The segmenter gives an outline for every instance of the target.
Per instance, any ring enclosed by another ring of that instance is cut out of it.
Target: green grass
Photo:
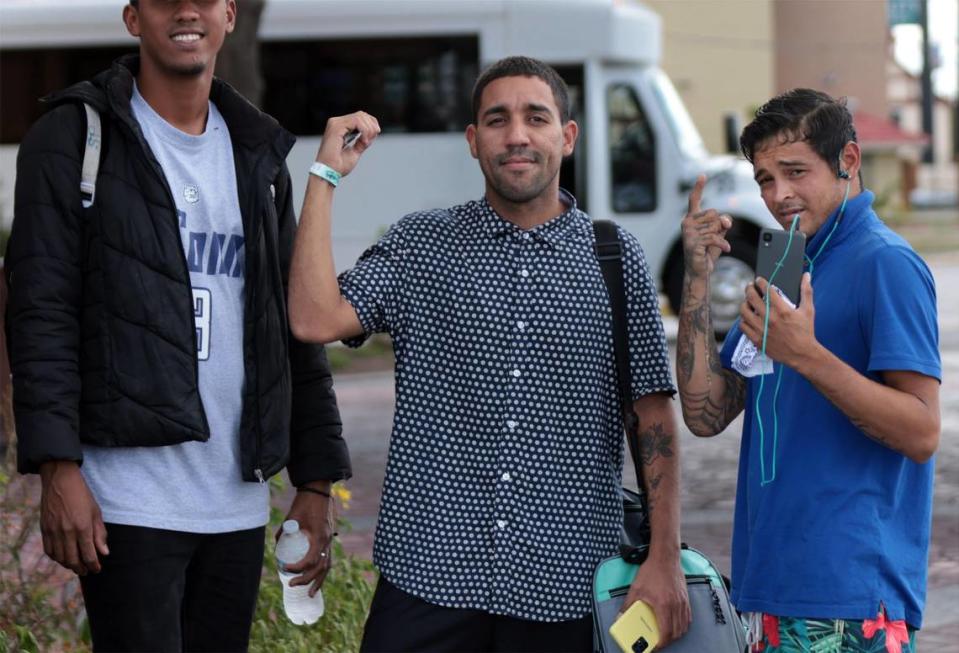
[[[361,347],[357,349],[345,347],[339,344],[329,345],[326,349],[327,355],[332,371],[342,373],[347,373],[365,371],[373,369],[391,369],[394,359],[392,344],[390,338],[382,333],[373,336]]]
[[[346,555],[339,541],[333,541],[333,564],[322,589],[326,611],[317,623],[309,626],[298,626],[291,624],[283,612],[282,589],[278,578],[274,553],[274,534],[284,518],[284,512],[274,506],[271,510],[271,518],[266,535],[266,552],[256,612],[251,632],[250,653],[271,653],[278,651],[293,653],[312,653],[319,652],[338,653],[358,650],[374,587],[375,571],[370,561]],[[278,476],[271,480],[271,493],[280,494],[285,490],[285,483]],[[337,527],[342,533],[350,529],[349,523],[341,519]]]
[[[894,230],[902,236],[921,254],[932,254],[953,251],[959,251],[959,210],[955,209],[929,211],[913,211],[899,215],[890,216],[882,215],[886,223]]]

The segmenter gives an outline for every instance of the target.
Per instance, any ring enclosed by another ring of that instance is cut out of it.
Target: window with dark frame
[[[479,71],[479,43],[477,35],[330,40],[265,41],[261,43],[261,63],[265,86],[263,109],[296,135],[322,135],[328,117],[364,110],[376,116],[385,132],[427,133],[432,132],[461,132],[470,121],[470,91]],[[28,129],[45,111],[38,98],[89,78],[108,68],[118,56],[135,51],[135,47],[53,48],[3,51],[0,55],[0,79],[4,88],[0,96],[0,143],[19,144]]]
[[[2,87],[0,94],[0,144],[18,144],[31,126],[47,109],[39,102],[40,98],[78,82],[89,79],[109,67],[114,60],[124,54],[136,51],[136,45],[128,47],[61,48],[10,50],[0,51],[0,83]]]
[[[264,110],[297,135],[320,135],[330,117],[362,110],[376,116],[384,132],[460,132],[470,121],[470,91],[478,72],[478,36],[444,36],[434,37],[283,41],[261,43],[261,59],[265,82]]]
[[[655,211],[657,205],[656,176],[656,151],[654,135],[642,106],[633,88],[626,84],[613,84],[607,88],[607,108],[609,116],[610,176],[611,186],[611,208],[617,213],[643,213]]]

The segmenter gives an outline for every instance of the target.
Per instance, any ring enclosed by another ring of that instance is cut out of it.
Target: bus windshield
[[[667,75],[662,70],[654,70],[653,75],[653,84],[654,94],[667,120],[675,140],[684,156],[694,160],[705,159],[708,155],[708,151],[692,119]]]

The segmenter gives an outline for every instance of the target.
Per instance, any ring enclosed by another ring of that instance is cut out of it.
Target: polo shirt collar
[[[826,248],[827,251],[833,248],[855,230],[862,219],[871,209],[874,199],[874,194],[868,190],[863,190],[860,194],[846,202],[846,206],[840,223],[833,234]],[[817,253],[838,219],[839,215],[839,206],[807,242],[806,249],[807,256],[812,256]]]

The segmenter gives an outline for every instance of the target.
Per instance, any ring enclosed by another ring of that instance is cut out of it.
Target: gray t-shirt
[[[161,447],[109,448],[84,445],[83,473],[100,505],[106,522],[200,533],[228,532],[261,526],[268,522],[268,485],[242,481],[239,436],[244,378],[243,350],[244,278],[244,237],[229,128],[211,101],[205,133],[194,137],[171,126],[149,106],[135,87],[131,101],[133,112],[150,147],[162,167],[176,203],[180,231],[193,291],[199,370],[199,389],[212,434],[209,440]]]

